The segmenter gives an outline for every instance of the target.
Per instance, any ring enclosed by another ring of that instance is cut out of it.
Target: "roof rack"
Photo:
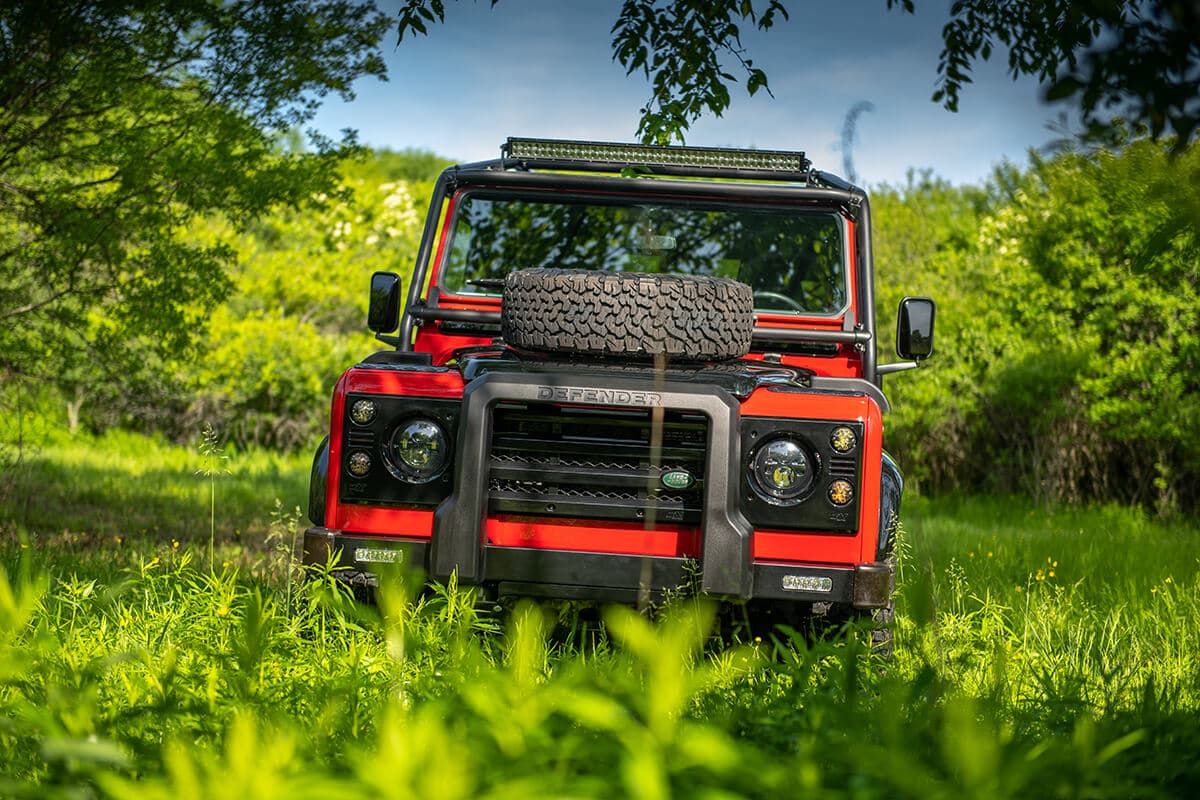
[[[509,137],[501,147],[502,157],[507,161],[515,161],[517,166],[528,169],[553,169],[607,172],[617,172],[627,169],[643,169],[652,174],[762,180],[808,181],[812,165],[803,152],[707,147],[673,146]]]

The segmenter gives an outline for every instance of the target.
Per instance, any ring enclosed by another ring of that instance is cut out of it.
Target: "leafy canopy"
[[[354,145],[350,137],[337,142],[310,134],[311,152],[281,144],[281,134],[311,118],[322,97],[333,91],[349,99],[354,79],[386,73],[378,45],[391,23],[371,2],[328,0],[298,4],[287,0],[159,0],[155,2],[50,2],[5,4],[0,19],[0,370],[27,375],[81,376],[101,369],[118,376],[145,360],[185,349],[230,285],[225,271],[234,252],[221,241],[199,244],[185,234],[199,218],[216,215],[241,226],[276,205],[292,205],[333,184],[339,159]]]
[[[1138,126],[1146,126],[1154,139],[1174,135],[1177,153],[1194,137],[1200,124],[1200,3],[1187,0],[1086,0],[1041,0],[1037,2],[997,3],[992,0],[956,0],[943,33],[944,46],[938,65],[939,87],[932,98],[956,111],[960,89],[970,81],[971,64],[978,59],[988,60],[998,43],[1008,49],[1009,74],[1036,76],[1046,87],[1047,100],[1076,102],[1091,137],[1114,141],[1122,136],[1120,128],[1112,123],[1113,114],[1121,116]]]

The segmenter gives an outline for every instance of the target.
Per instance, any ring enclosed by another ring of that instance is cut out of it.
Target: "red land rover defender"
[[[348,580],[370,585],[381,564],[415,565],[431,579],[476,585],[484,598],[518,595],[636,603],[693,583],[713,597],[744,600],[751,612],[787,621],[814,609],[873,610],[889,608],[894,580],[893,542],[902,489],[901,472],[883,449],[884,375],[915,366],[932,353],[934,304],[926,298],[907,298],[900,305],[896,350],[906,363],[878,364],[869,201],[862,190],[812,167],[803,153],[509,138],[498,160],[448,168],[436,186],[402,314],[398,275],[373,274],[368,325],[390,347],[345,371],[333,394],[330,433],[313,460],[305,563],[337,562]]]

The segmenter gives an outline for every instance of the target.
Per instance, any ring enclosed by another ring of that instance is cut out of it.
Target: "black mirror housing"
[[[933,353],[933,337],[936,305],[932,299],[924,297],[905,297],[899,304],[896,350],[901,358],[919,362],[930,357]]]
[[[401,279],[396,273],[379,271],[374,273],[371,278],[367,327],[376,334],[391,333],[397,329],[399,322]]]

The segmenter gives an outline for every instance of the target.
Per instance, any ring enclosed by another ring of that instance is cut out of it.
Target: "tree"
[[[923,489],[1022,493],[1046,501],[1135,503],[1163,511],[1193,511],[1200,497],[1200,236],[1200,143],[1170,157],[1167,144],[1140,139],[1120,141],[1118,148],[1034,158],[1028,168],[1000,167],[987,187],[955,187],[928,181],[874,191],[876,260],[880,267],[878,307],[887,315],[905,291],[927,294],[938,299],[938,364],[886,383],[895,407],[888,424],[888,446]]]
[[[1200,3],[1190,0],[956,0],[944,29],[937,88],[932,99],[955,112],[962,87],[970,82],[973,63],[987,59],[1001,46],[1007,48],[1010,74],[1035,76],[1045,84],[1047,100],[1074,102],[1092,135],[1112,131],[1112,116],[1118,113],[1136,126],[1145,126],[1155,138],[1173,134],[1180,149],[1196,135],[1200,118]],[[720,116],[730,103],[729,85],[739,80],[724,64],[734,63],[751,95],[762,89],[770,92],[767,75],[754,64],[741,40],[741,28],[748,25],[765,31],[789,15],[784,0],[623,0],[611,32],[614,57],[629,73],[642,72],[651,84],[651,97],[643,109],[637,135],[646,142],[681,141],[690,125],[706,112]],[[444,0],[409,0],[399,14],[399,34],[427,33],[429,23],[444,21]],[[915,0],[885,0],[887,8],[913,13]]]
[[[1200,463],[1200,293],[1200,147],[1191,146],[1169,159],[1160,145],[1142,140],[1123,143],[1119,153],[1066,154],[1048,161],[1035,159],[1029,172],[1021,178],[1004,209],[987,227],[990,252],[1010,251],[991,287],[996,302],[1006,306],[1011,328],[1028,341],[1027,357],[1008,364],[1009,386],[1025,391],[1046,386],[1050,375],[1073,396],[1080,420],[1108,447],[1106,483],[1094,495],[1121,496],[1161,508],[1195,507]],[[1014,408],[1015,401],[997,389],[996,407]],[[1064,452],[1081,443],[1077,429],[1059,449]],[[1044,401],[1030,404],[1044,417],[1052,411]]]
[[[992,0],[956,0],[943,33],[944,46],[938,65],[939,87],[932,98],[956,111],[960,89],[970,81],[971,63],[980,58],[987,60],[998,42],[1008,48],[1008,66],[1011,76],[1033,75],[1045,84],[1047,100],[1076,102],[1090,136],[1108,139],[1122,134],[1111,118],[1119,114],[1137,127],[1145,126],[1155,139],[1173,134],[1177,153],[1194,137],[1200,124],[1200,4],[1194,0],[1086,0],[1039,0],[1035,2],[996,2]]]
[[[199,244],[206,240],[228,240],[237,253],[237,264],[230,271],[235,288],[225,302],[213,309],[203,345],[208,354],[202,361],[181,359],[169,366],[179,393],[172,404],[173,413],[161,421],[164,431],[179,439],[192,435],[202,422],[211,422],[238,445],[257,445],[288,449],[314,446],[328,426],[329,400],[337,375],[376,345],[365,328],[368,277],[372,270],[392,270],[404,274],[411,269],[433,181],[444,164],[431,154],[382,152],[341,166],[345,175],[335,196],[272,212],[238,233],[215,221],[194,229],[191,235]],[[416,176],[419,180],[395,180],[396,175]]]
[[[322,97],[333,91],[348,99],[356,77],[386,75],[378,45],[392,24],[372,3],[349,0],[97,0],[52,0],[7,5],[0,12],[0,370],[10,375],[50,378],[65,383],[136,378],[144,364],[180,354],[195,342],[209,311],[231,288],[226,272],[235,252],[220,240],[200,245],[185,234],[199,220],[216,215],[239,227],[278,205],[292,206],[335,183],[339,160],[356,145],[350,135],[337,142],[309,133],[308,149],[287,146],[284,134],[310,120]]]

